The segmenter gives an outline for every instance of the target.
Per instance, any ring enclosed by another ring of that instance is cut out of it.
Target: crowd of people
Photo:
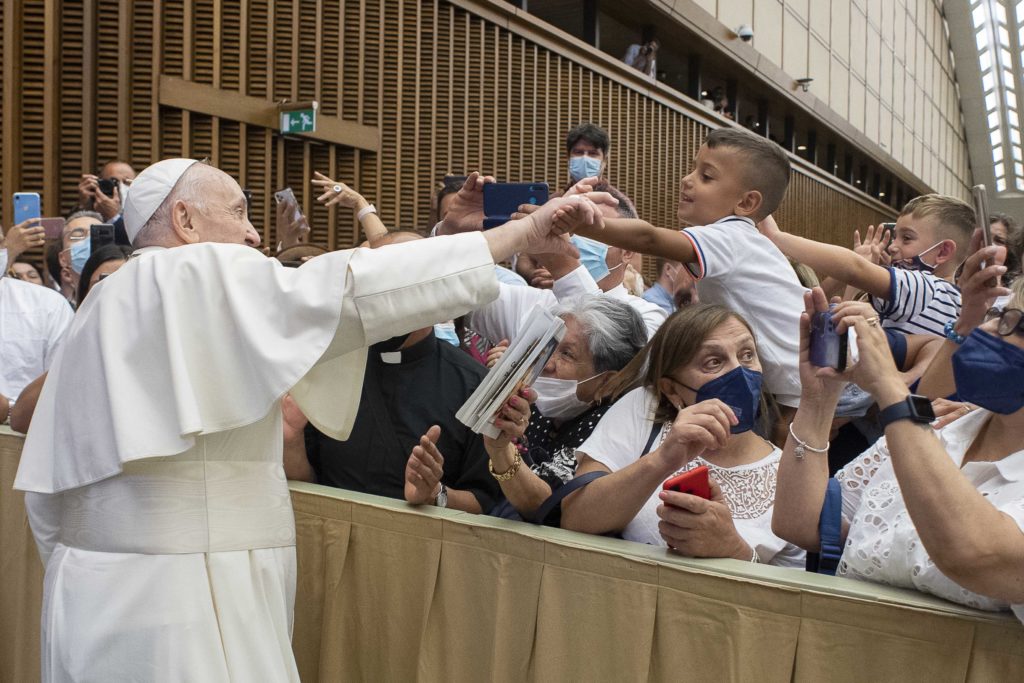
[[[440,190],[436,226],[385,226],[371,201],[343,182],[316,173],[318,201],[352,210],[366,240],[351,256],[294,246],[264,266],[237,252],[176,270],[175,285],[189,290],[191,276],[217,283],[198,320],[234,319],[247,305],[285,312],[272,326],[229,325],[220,346],[240,337],[241,360],[190,365],[191,342],[157,343],[175,381],[167,407],[172,425],[144,436],[116,425],[97,464],[48,463],[45,484],[24,463],[18,484],[44,498],[94,485],[137,462],[181,455],[183,434],[210,440],[227,429],[249,429],[270,462],[281,448],[286,477],[403,499],[412,505],[447,507],[659,545],[688,557],[726,558],[803,570],[833,556],[837,575],[916,589],[980,609],[1024,611],[1024,279],[1020,276],[1024,235],[1011,216],[991,216],[992,244],[986,244],[971,207],[954,197],[931,194],[911,199],[892,226],[850,231],[853,249],[821,243],[788,232],[772,219],[790,182],[790,159],[775,143],[738,127],[709,132],[679,190],[678,225],[655,226],[642,219],[629,197],[608,182],[610,139],[589,122],[567,134],[567,184],[544,206],[524,205],[502,229],[483,230],[483,188],[495,179],[474,171]],[[141,264],[157,249],[220,241],[259,247],[237,184],[210,167],[174,159],[140,173],[117,161],[82,179],[79,203],[39,264],[21,258],[46,241],[36,220],[7,230],[0,288],[0,415],[32,439],[75,449],[57,409],[75,399],[115,410],[140,395],[151,378],[142,333],[123,336],[120,347],[93,329],[141,305],[142,290],[155,287],[169,312],[172,296]],[[539,305],[564,321],[565,333],[537,381],[510,396],[494,419],[499,437],[475,434],[454,416],[517,336],[526,316]],[[847,368],[824,367],[814,359],[815,321],[828,312],[838,336],[850,339]],[[44,559],[64,548],[56,536],[42,498],[26,498]],[[703,466],[710,472],[710,497],[662,489],[665,480]],[[90,226],[120,220],[133,244],[89,251]],[[289,342],[286,325],[305,325],[330,308],[333,312],[302,337],[309,358],[275,364]],[[449,290],[412,291],[403,282],[446,280],[419,271],[444,267],[474,274]],[[81,381],[98,375],[75,366],[97,350],[131,360],[103,366],[102,390]],[[231,379],[222,391],[196,390],[202,372]],[[309,388],[308,378],[337,369],[350,381]],[[642,254],[656,258],[656,279],[647,285],[640,276]],[[328,281],[307,303],[296,305],[292,291]],[[48,370],[60,358],[65,383],[49,388]],[[174,334],[173,311],[160,320],[160,335]],[[850,437],[867,447],[837,458]],[[242,399],[236,412],[217,404],[228,397]],[[338,313],[326,299],[353,297]],[[379,281],[402,290],[400,306]],[[474,244],[482,259],[454,251]],[[177,332],[202,336],[194,322]],[[101,181],[113,181],[113,196],[100,190]],[[61,466],[76,472],[58,483]],[[337,415],[321,410],[324,395]]]

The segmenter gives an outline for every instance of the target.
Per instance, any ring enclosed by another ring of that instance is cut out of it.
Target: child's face
[[[893,260],[908,259],[918,255],[943,240],[939,235],[939,218],[935,216],[929,216],[922,218],[916,218],[909,214],[901,216],[897,219],[893,237],[887,249]],[[932,261],[935,253],[931,252],[932,258],[923,257],[924,260]]]
[[[709,224],[736,213],[736,208],[750,188],[743,187],[743,172],[744,161],[742,153],[733,148],[722,146],[712,149],[702,144],[696,157],[694,170],[682,180],[677,216],[680,222],[695,225]]]

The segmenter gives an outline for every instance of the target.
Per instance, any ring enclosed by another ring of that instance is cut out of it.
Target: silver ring
[[[335,184],[332,189],[336,194],[341,194],[343,190],[343,186],[339,184]]]

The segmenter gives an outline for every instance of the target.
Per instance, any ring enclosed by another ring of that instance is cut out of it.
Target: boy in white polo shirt
[[[604,219],[599,223],[582,223],[579,212],[569,205],[555,215],[561,228],[611,245],[685,263],[693,275],[701,302],[722,304],[742,315],[753,326],[764,371],[765,385],[783,406],[798,406],[800,391],[798,368],[798,330],[804,290],[782,252],[754,226],[778,207],[788,185],[791,170],[787,155],[777,144],[742,129],[730,128],[711,131],[698,152],[694,170],[681,182],[678,221],[694,226],[680,231],[658,228],[642,220]]]

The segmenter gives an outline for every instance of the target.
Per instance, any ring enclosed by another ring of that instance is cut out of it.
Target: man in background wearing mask
[[[566,138],[566,151],[569,159],[568,164],[570,186],[585,178],[596,177],[603,179],[607,178],[607,169],[610,141],[607,132],[593,123],[585,122],[571,129]]]
[[[286,477],[406,500],[410,503],[448,507],[472,513],[488,513],[502,493],[487,468],[488,458],[481,438],[455,419],[455,413],[475,390],[488,371],[453,345],[440,342],[431,326],[369,347],[359,406],[350,438],[343,442],[328,437],[309,424],[294,405],[285,407],[285,467]],[[421,239],[417,233],[393,232],[373,243],[375,247]]]
[[[98,212],[82,210],[71,214],[66,221],[62,236],[61,250],[59,254],[61,294],[72,304],[76,304],[76,295],[78,288],[79,278],[86,262],[91,254],[91,225],[103,223],[103,217]]]

